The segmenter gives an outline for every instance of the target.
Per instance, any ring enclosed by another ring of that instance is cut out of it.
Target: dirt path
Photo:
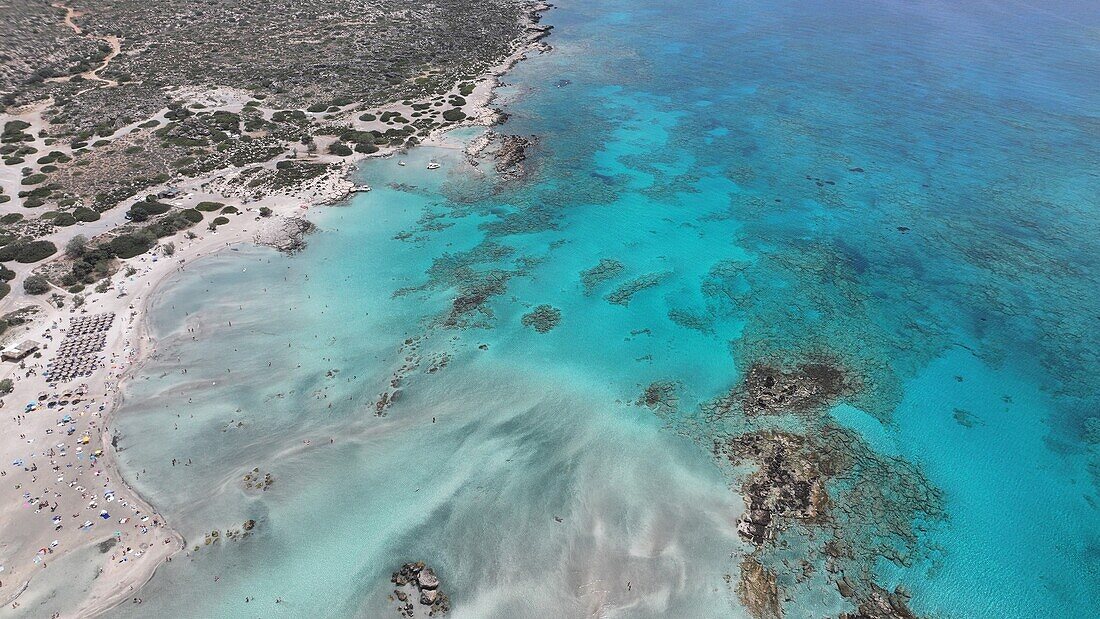
[[[86,34],[73,20],[80,15],[75,9],[60,2],[51,3],[54,8],[64,9],[66,13],[63,21],[66,26],[72,29],[75,34],[89,38],[105,42],[110,46],[111,50],[98,67],[80,74],[84,79],[99,82],[110,88],[118,85],[117,81],[101,77],[99,73],[107,68],[111,60],[117,56],[121,49],[121,39],[116,36],[108,36],[98,37]],[[70,81],[73,76],[51,78],[46,81],[63,82]]]

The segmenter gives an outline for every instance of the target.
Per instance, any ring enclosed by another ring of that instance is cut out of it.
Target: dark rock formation
[[[679,402],[679,398],[676,392],[677,383],[668,381],[658,381],[650,384],[644,389],[642,394],[636,402],[637,406],[645,406],[653,410],[659,414],[667,414],[675,411]]]
[[[879,455],[853,431],[826,423],[800,433],[777,429],[757,430],[717,441],[715,451],[736,465],[753,464],[758,468],[741,485],[747,511],[739,518],[738,531],[742,538],[756,548],[748,558],[759,563],[744,562],[742,578],[758,584],[753,591],[760,593],[761,565],[790,570],[782,575],[797,579],[811,559],[821,560],[831,582],[854,604],[858,612],[841,616],[847,619],[914,619],[903,591],[888,592],[875,582],[876,563],[883,559],[905,567],[922,556],[922,543],[917,534],[928,523],[943,518],[942,494],[928,483],[917,467],[899,458]],[[800,539],[807,543],[805,559],[792,562],[784,536],[795,524]],[[775,616],[753,596],[754,607],[742,597],[756,618]]]
[[[739,599],[752,616],[758,619],[780,619],[782,615],[775,573],[769,570],[753,557],[749,556],[741,563],[741,575],[737,590]]]
[[[304,237],[316,230],[316,226],[311,222],[305,219],[297,217],[285,217],[277,225],[273,223],[255,237],[255,241],[260,244],[269,246],[288,254],[293,254],[299,252],[305,248],[306,244]]]
[[[747,510],[738,523],[738,531],[742,538],[757,546],[774,537],[774,527],[780,526],[780,519],[786,518],[812,522],[822,517],[828,505],[828,496],[823,485],[824,477],[815,453],[807,447],[805,439],[798,435],[775,431],[768,431],[743,435],[732,439],[726,444],[727,456],[736,463],[751,461],[760,467],[745,483],[743,489]]]
[[[521,323],[525,326],[535,329],[539,333],[546,333],[550,331],[558,325],[561,319],[561,311],[547,304],[537,306],[534,310],[522,316]]]
[[[847,579],[843,579],[838,583],[838,589],[843,596],[853,601],[857,607],[857,613],[842,613],[838,619],[916,619],[916,615],[908,608],[909,594],[898,587],[894,592],[890,592],[874,583],[870,583],[870,593],[862,597],[857,594],[857,589]]]
[[[515,135],[501,135],[500,144],[494,155],[496,161],[495,168],[503,180],[517,180],[526,177],[528,173],[527,167],[524,163],[527,158],[527,149],[534,145],[538,139],[533,137],[529,138]]]
[[[745,378],[743,408],[746,414],[771,414],[783,412],[798,412],[823,406],[855,391],[854,387],[843,369],[827,363],[808,363],[800,365],[792,371],[786,372],[778,368],[765,365],[754,365]]]
[[[709,405],[712,415],[723,417],[738,407],[747,415],[775,415],[779,414],[817,412],[846,397],[854,395],[860,389],[860,380],[834,362],[817,361],[801,364],[790,370],[764,363],[753,364],[740,385]]]
[[[427,566],[423,562],[405,563],[398,571],[392,574],[391,581],[396,587],[391,600],[395,598],[398,602],[397,611],[403,617],[413,617],[416,609],[415,601],[428,609],[428,616],[443,615],[449,611],[450,605],[448,596],[439,590],[440,581],[432,568]]]
[[[597,265],[585,270],[580,273],[582,283],[585,289],[585,295],[591,295],[597,287],[608,281],[617,277],[625,270],[625,266],[620,262],[616,260],[607,258],[602,258]]]

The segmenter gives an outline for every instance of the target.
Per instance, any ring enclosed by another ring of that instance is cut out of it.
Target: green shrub
[[[87,238],[82,234],[78,234],[70,238],[65,247],[65,254],[71,258],[78,258],[83,255],[87,247]]]
[[[0,217],[0,223],[5,224],[9,224],[16,223],[22,220],[25,217],[20,213],[10,213]]]
[[[16,273],[12,270],[1,264],[0,265],[0,281],[10,281],[16,277]]]
[[[345,144],[341,142],[336,142],[328,147],[329,153],[340,156],[348,156],[353,153],[352,149]]]
[[[328,104],[317,103],[317,104],[310,105],[307,109],[308,112],[314,113],[318,113],[326,111],[329,107]]]
[[[45,174],[38,173],[32,174],[25,177],[21,180],[21,185],[32,185],[39,184],[45,181],[47,177]]]
[[[26,208],[36,208],[41,206],[45,204],[45,199],[38,197],[31,197],[24,200],[23,205]]]
[[[169,205],[153,201],[146,200],[134,204],[127,213],[130,219],[135,222],[142,222],[148,220],[150,217],[166,213],[171,208]]]
[[[82,292],[85,288],[85,286],[81,284],[77,284],[68,288],[68,292],[75,294]]]
[[[445,120],[451,122],[455,122],[460,121],[466,118],[466,114],[462,110],[455,108],[448,110],[444,111],[442,115]]]
[[[0,248],[0,262],[5,262],[13,260],[20,263],[33,263],[44,259],[56,253],[57,249],[55,245],[48,241],[38,240],[40,241],[19,242],[11,243]]]
[[[221,211],[222,214],[236,214],[239,212],[237,208],[231,205],[229,205],[224,207]]]
[[[26,278],[23,283],[24,290],[27,294],[36,295],[44,294],[50,290],[51,286],[44,276],[38,275],[31,275]]]
[[[14,390],[14,384],[12,378],[6,378],[0,381],[0,395],[6,395],[10,393]],[[7,291],[2,291],[4,292],[0,292],[0,298],[7,295]]]
[[[11,288],[9,284],[5,282],[0,282],[0,300],[7,296],[10,292]],[[10,380],[9,378],[4,380]],[[2,381],[0,381],[0,384],[2,384]]]
[[[218,226],[230,223],[229,222],[229,219],[222,216],[218,216],[211,222],[214,227]]]
[[[131,258],[146,252],[155,244],[156,236],[151,234],[143,232],[136,233],[129,233],[120,235],[109,242],[107,249],[115,256],[122,259]]]
[[[264,206],[259,208],[259,213],[261,217],[270,217],[273,212],[269,207]]]
[[[210,201],[202,201],[197,204],[195,208],[199,211],[210,212],[217,211],[221,209],[225,206],[223,203]]]
[[[76,218],[72,214],[68,213],[59,213],[53,220],[54,225],[62,227],[66,227],[71,226],[77,223]]]
[[[181,211],[176,211],[165,216],[143,229],[143,232],[150,234],[157,238],[160,238],[171,235],[181,230],[191,227],[195,222]]]
[[[77,208],[73,211],[73,215],[77,221],[84,222],[91,222],[99,220],[101,216],[99,212],[89,208],[81,206]]]
[[[195,209],[185,209],[180,212],[181,216],[187,220],[192,223],[196,223],[201,222],[203,218],[202,213]]]
[[[359,153],[368,154],[375,153],[380,149],[372,142],[360,142],[356,144],[354,151]]]
[[[371,113],[365,113],[359,116],[359,120],[367,122],[377,120],[377,116]]]

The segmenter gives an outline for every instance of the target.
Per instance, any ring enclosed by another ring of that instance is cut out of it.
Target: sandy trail
[[[121,38],[111,35],[99,37],[88,35],[74,22],[74,18],[79,17],[80,13],[74,9],[60,2],[50,4],[55,8],[64,9],[66,13],[63,19],[65,25],[78,35],[105,42],[110,46],[110,51],[97,68],[78,74],[86,80],[99,82],[110,88],[118,85],[117,81],[101,77],[99,73],[106,69],[109,64],[121,51]],[[45,81],[56,82],[66,82],[71,80],[73,76],[50,78]]]

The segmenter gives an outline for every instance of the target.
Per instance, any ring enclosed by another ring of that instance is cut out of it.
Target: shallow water
[[[843,534],[867,552],[842,570],[910,591],[916,612],[943,617],[1088,617],[1100,610],[1100,522],[1096,502],[1100,470],[1097,224],[1100,94],[1094,33],[1100,18],[1085,2],[1038,7],[980,3],[660,3],[563,3],[549,14],[555,52],[518,65],[501,94],[512,118],[503,131],[540,136],[529,181],[502,185],[449,149],[417,149],[400,168],[394,160],[371,162],[360,173],[376,190],[321,215],[308,251],[291,259],[260,248],[229,252],[196,264],[166,287],[153,309],[158,352],[128,389],[128,404],[118,417],[124,470],[198,550],[165,566],[143,593],[145,604],[115,611],[127,616],[388,616],[388,575],[407,560],[435,565],[459,616],[744,616],[735,592],[740,557],[752,550],[736,536],[741,476],[712,455],[713,442],[755,424],[736,415],[714,420],[700,407],[734,387],[749,364],[827,354],[864,378],[864,390],[817,421],[854,429],[862,439],[860,471],[833,489],[838,501],[883,491],[874,510],[845,512]],[[808,551],[815,575],[801,580],[781,563],[801,558],[796,535],[787,550],[768,557],[788,595],[788,616],[819,616],[852,609],[826,577],[821,555]],[[561,309],[561,323],[546,334],[525,326],[521,317],[543,303]],[[653,381],[669,383],[677,401],[656,411],[634,403]],[[259,524],[251,537],[203,546],[203,532],[237,527],[251,517]],[[403,374],[401,397],[379,417],[374,406],[395,371]],[[241,477],[255,466],[275,477],[267,492],[242,489]],[[486,294],[478,310],[451,317],[455,297]],[[581,276],[605,259],[621,265]]]

